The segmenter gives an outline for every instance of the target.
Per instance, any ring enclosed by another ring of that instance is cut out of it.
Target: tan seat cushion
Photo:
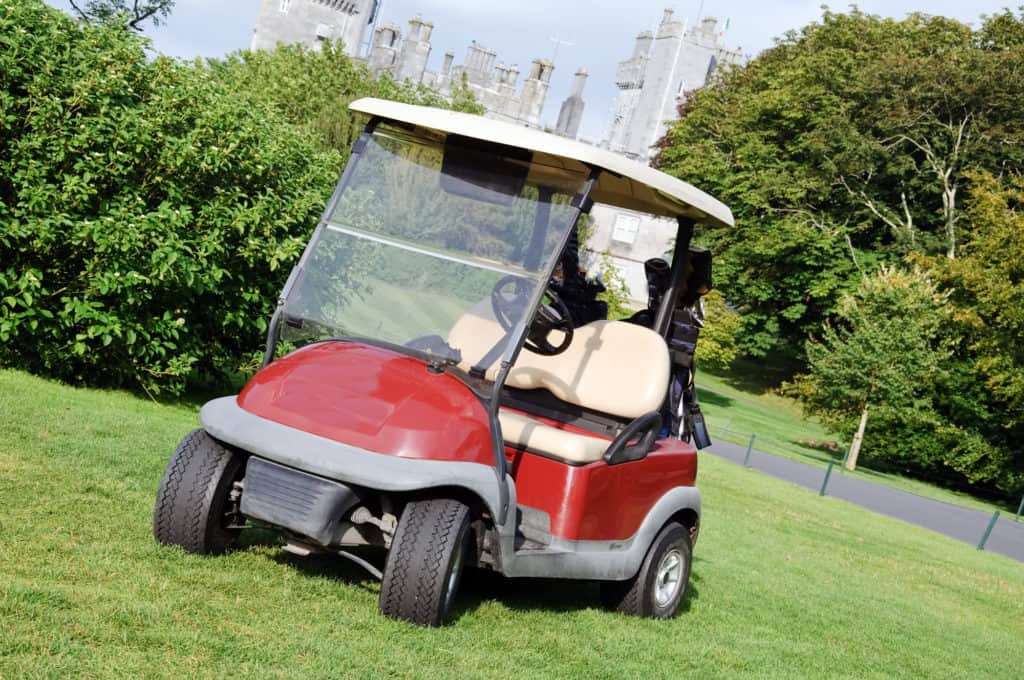
[[[538,452],[547,453],[572,462],[581,463],[595,462],[601,460],[610,443],[608,440],[566,431],[539,422],[525,415],[503,410],[498,414],[505,443],[515,446],[522,447]]]
[[[505,382],[510,387],[524,389],[545,388],[561,400],[596,411],[631,419],[659,409],[667,393],[670,371],[669,353],[663,338],[648,328],[620,321],[597,321],[575,329],[573,340],[568,349],[557,356],[543,356],[523,349]],[[488,301],[462,316],[449,334],[449,345],[460,349],[466,358],[460,366],[467,371],[500,341],[505,333],[494,318]],[[496,379],[500,360],[500,356],[484,371],[488,380]],[[553,332],[550,341],[558,344],[557,332]]]

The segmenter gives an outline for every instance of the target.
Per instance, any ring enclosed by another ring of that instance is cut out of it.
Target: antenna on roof
[[[552,61],[553,65],[556,61],[558,52],[560,46],[574,46],[574,43],[563,40],[556,36],[549,38],[555,45]]]

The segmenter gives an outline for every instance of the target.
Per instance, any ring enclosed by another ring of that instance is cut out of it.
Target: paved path
[[[879,513],[927,528],[968,544],[977,545],[991,519],[991,514],[943,502],[840,474],[837,466],[833,471],[827,490],[827,495],[839,498]],[[751,455],[750,467],[759,471],[818,492],[823,482],[825,469],[754,450]],[[996,524],[984,549],[1024,562],[1024,521],[1018,523],[1004,512]],[[706,451],[726,460],[742,465],[747,447],[720,441]]]

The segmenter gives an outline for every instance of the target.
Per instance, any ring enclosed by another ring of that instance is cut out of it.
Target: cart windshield
[[[535,295],[577,214],[571,199],[582,190],[587,178],[582,167],[573,169],[543,164],[523,150],[468,141],[454,151],[456,140],[424,136],[381,124],[349,171],[342,191],[299,265],[285,299],[286,338],[307,341],[335,337],[369,340],[411,350],[464,368],[489,366],[505,352]],[[467,316],[502,326],[496,343],[461,341],[452,337],[452,328]]]

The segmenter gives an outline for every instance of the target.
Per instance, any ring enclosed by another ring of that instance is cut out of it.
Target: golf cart
[[[700,322],[700,296],[710,289],[710,254],[690,245],[695,224],[731,226],[730,209],[688,184],[602,149],[482,117],[373,99],[361,99],[350,106],[370,118],[303,257],[287,280],[270,324],[264,366],[238,395],[212,400],[200,410],[201,427],[186,436],[172,456],[158,490],[153,525],[155,540],[205,555],[229,550],[245,525],[257,524],[281,530],[286,550],[297,554],[332,553],[357,562],[381,580],[380,609],[385,615],[425,625],[446,623],[464,567],[472,566],[515,577],[599,580],[603,603],[628,615],[672,617],[683,599],[701,519],[696,450],[708,444],[693,385],[693,354]],[[596,202],[676,220],[673,261],[648,260],[649,306],[627,321],[581,320],[579,310],[602,308],[571,290],[578,222]],[[382,572],[362,548],[387,550]]]

